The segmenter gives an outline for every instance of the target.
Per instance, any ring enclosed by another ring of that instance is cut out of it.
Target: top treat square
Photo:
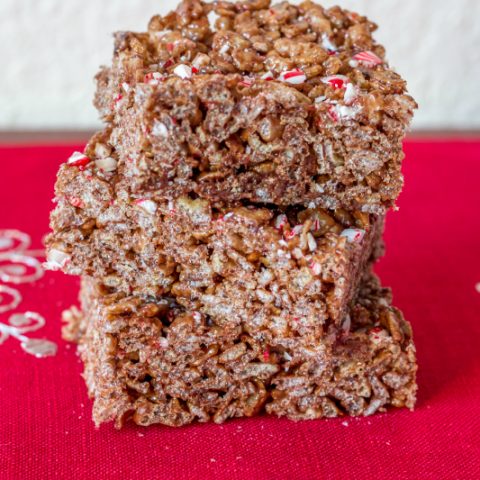
[[[402,186],[401,163],[403,156],[401,143],[417,103],[406,93],[406,82],[389,67],[384,58],[384,48],[371,37],[377,26],[364,17],[337,7],[326,9],[309,1],[296,6],[287,2],[271,5],[269,0],[206,3],[198,0],[184,0],[173,13],[152,17],[147,33],[120,32],[116,34],[113,64],[99,73],[95,104],[104,120],[112,124],[112,140],[121,158],[124,186],[134,193],[149,191],[166,198],[193,193],[213,201],[234,202],[241,200],[282,205],[315,203],[320,207],[353,209],[371,213],[381,213],[393,206]]]

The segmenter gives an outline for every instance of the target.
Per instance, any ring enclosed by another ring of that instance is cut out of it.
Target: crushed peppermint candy
[[[244,77],[242,81],[239,82],[239,86],[240,85],[248,87],[251,87],[253,85],[254,81],[254,80],[248,77]]]
[[[333,86],[333,88],[338,89],[346,88],[347,84],[349,84],[350,80],[347,76],[343,75],[329,75],[331,76],[324,77],[320,80],[324,83]]]
[[[320,275],[321,271],[321,265],[320,263],[313,260],[309,263],[309,267],[314,275],[316,276]]]
[[[302,70],[298,68],[291,70],[282,72],[279,78],[280,81],[295,85],[298,85],[304,83],[307,79],[307,77],[303,70]]]
[[[87,164],[91,162],[91,159],[84,154],[77,151],[75,151],[67,161],[67,165],[71,167],[83,167],[87,165]]]
[[[220,48],[219,53],[223,55],[224,54],[228,53],[228,52],[230,48],[229,44],[227,43],[226,43]]]
[[[168,69],[169,68],[175,63],[173,58],[170,58],[164,62],[163,67],[164,69]]]
[[[135,201],[136,204],[146,212],[153,215],[157,210],[157,206],[156,202],[153,201],[148,199],[140,199]]]
[[[315,239],[311,233],[308,233],[307,236],[307,240],[308,246],[310,251],[313,252],[317,249],[317,243]]]
[[[358,66],[358,63],[370,68],[383,64],[383,60],[371,51],[364,51],[359,53],[358,53],[352,57],[352,61],[350,62],[350,66],[354,67]]]
[[[277,230],[282,230],[288,223],[287,217],[285,214],[281,214],[277,216],[274,222],[274,225]]]
[[[217,19],[220,18],[218,14],[214,11],[213,10],[209,12],[207,16],[209,24],[210,30],[215,31],[215,24]]]
[[[333,121],[337,122],[341,120],[347,120],[354,119],[357,114],[361,111],[361,106],[350,106],[335,104],[329,106],[328,112]]]
[[[266,73],[261,76],[261,79],[266,81],[270,81],[274,80],[274,75],[271,71],[267,71]]]
[[[317,104],[322,103],[328,98],[324,95],[320,96],[316,98],[315,99],[315,103]]]
[[[184,64],[180,64],[175,67],[173,71],[175,75],[183,79],[188,79],[192,78],[193,74],[192,68],[189,66]]]
[[[195,321],[199,322],[200,321],[202,317],[200,312],[196,311],[192,313],[192,317]]]
[[[268,362],[269,361],[270,353],[269,349],[267,348],[263,353],[263,357],[265,362]]]
[[[293,249],[292,254],[294,258],[298,260],[302,258],[303,258],[303,253],[301,249],[297,247]]]
[[[328,51],[329,52],[333,53],[337,52],[338,48],[330,39],[328,35],[329,34],[324,33],[322,36],[322,47]]]
[[[130,85],[126,82],[123,82],[121,86],[122,86],[122,87],[126,94],[127,93],[128,93],[130,89]]]
[[[78,208],[84,208],[84,204],[82,200],[78,197],[69,197],[68,199],[70,204],[75,207]]]
[[[146,83],[152,85],[158,85],[160,81],[162,81],[164,77],[158,72],[149,72],[151,73],[147,73],[144,77],[144,83]]]
[[[153,125],[153,127],[151,133],[155,136],[163,137],[164,138],[168,137],[169,134],[168,129],[165,124],[161,122],[156,120]]]
[[[344,320],[341,327],[342,331],[342,333],[346,335],[347,334],[350,332],[351,324],[351,319],[350,315],[347,314],[347,315]]]
[[[301,233],[303,229],[303,225],[301,224],[299,224],[292,228],[290,231],[286,232],[285,233],[285,237],[288,241],[289,240],[293,238],[297,235]]]
[[[95,161],[95,164],[97,168],[105,172],[112,172],[116,170],[117,168],[117,161],[110,157],[106,157],[108,158],[99,159]]]
[[[357,89],[352,83],[348,83],[345,88],[344,99],[344,100],[347,105],[351,105],[357,97],[358,93]]]
[[[353,228],[349,228],[344,230],[343,231],[339,236],[346,237],[348,241],[358,243],[362,241],[365,235],[365,230]]]
[[[69,254],[63,251],[56,249],[51,249],[47,255],[47,262],[44,263],[44,267],[48,270],[54,271],[59,270],[65,266],[71,259]]]

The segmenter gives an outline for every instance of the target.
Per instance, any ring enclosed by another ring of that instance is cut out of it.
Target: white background
[[[91,104],[94,88],[93,77],[99,65],[109,63],[113,46],[111,33],[116,30],[145,30],[149,19],[154,13],[163,13],[175,7],[176,0],[0,0],[0,130],[41,129],[84,129],[98,126],[97,114]],[[379,41],[386,46],[390,62],[409,82],[410,91],[421,105],[414,124],[417,129],[480,129],[480,0],[339,0],[341,5],[367,15],[381,26],[376,34]],[[323,4],[329,6],[338,2],[323,0]]]

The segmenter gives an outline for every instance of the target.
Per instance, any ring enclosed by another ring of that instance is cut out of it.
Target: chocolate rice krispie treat
[[[206,3],[198,0],[183,0],[176,11],[163,17],[153,16],[146,33],[121,32],[116,34],[113,63],[99,72],[95,104],[104,120],[113,127],[112,141],[119,154],[123,187],[138,195],[148,195],[151,190],[168,198],[194,193],[215,202],[247,201],[283,205],[314,203],[328,209],[342,208],[378,214],[393,206],[402,186],[402,141],[417,104],[406,92],[406,82],[386,63],[384,48],[371,37],[377,26],[363,16],[335,7],[327,9],[307,0],[296,7],[286,2],[271,5],[269,0]]]
[[[331,322],[339,326],[350,302],[355,295],[366,265],[382,253],[383,218],[357,211],[349,212],[342,210],[328,211],[313,205],[309,207],[281,207],[246,204],[216,205],[205,199],[184,196],[172,199],[134,197],[120,188],[114,153],[108,146],[93,141],[87,149],[88,156],[77,155],[61,167],[56,187],[56,207],[51,216],[52,233],[47,239],[47,266],[70,274],[92,276],[120,292],[154,296],[169,295],[186,308],[198,310],[220,322],[224,319],[238,323],[247,318],[255,318],[257,322],[285,322],[289,318],[297,318],[297,326],[321,328]],[[95,157],[95,152],[109,150],[109,157]]]
[[[358,299],[347,317],[348,325],[343,337],[320,337],[317,332],[302,336],[288,325],[275,323],[265,325],[257,323],[254,318],[245,317],[240,324],[228,321],[217,323],[211,317],[180,307],[173,299],[131,296],[115,293],[91,280],[84,279],[81,292],[82,314],[75,307],[65,313],[66,326],[63,333],[66,339],[79,342],[79,352],[84,363],[84,375],[90,395],[94,400],[93,417],[96,424],[114,420],[118,428],[129,418],[141,426],[159,423],[171,426],[180,426],[196,421],[221,423],[230,418],[256,415],[265,412],[297,420],[346,415],[369,415],[392,406],[413,408],[416,394],[416,360],[410,325],[403,318],[402,313],[391,305],[390,290],[381,288],[375,278],[369,277],[364,282]]]

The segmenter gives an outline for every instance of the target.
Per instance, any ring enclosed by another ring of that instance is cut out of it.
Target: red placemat
[[[130,425],[118,432],[110,424],[96,430],[90,419],[91,404],[80,376],[81,367],[73,347],[60,340],[60,313],[76,300],[78,280],[58,273],[48,273],[37,282],[19,287],[25,299],[16,311],[32,310],[46,317],[47,325],[29,336],[53,339],[59,346],[56,357],[38,359],[24,352],[15,338],[9,338],[0,347],[0,479],[198,479],[341,479],[414,478],[429,479],[480,479],[480,363],[479,348],[480,328],[480,292],[475,289],[480,280],[479,217],[480,141],[450,142],[411,141],[406,145],[407,159],[405,166],[407,185],[399,203],[401,211],[390,214],[386,233],[387,255],[377,267],[384,284],[393,286],[395,302],[413,324],[419,360],[419,400],[415,412],[400,410],[367,418],[322,420],[296,423],[283,419],[267,418],[235,420],[223,425],[196,425],[179,429],[156,426],[147,429]],[[36,248],[47,230],[56,169],[75,147],[0,148],[0,228],[18,229],[31,235]],[[2,314],[0,320],[6,322],[8,314]]]

